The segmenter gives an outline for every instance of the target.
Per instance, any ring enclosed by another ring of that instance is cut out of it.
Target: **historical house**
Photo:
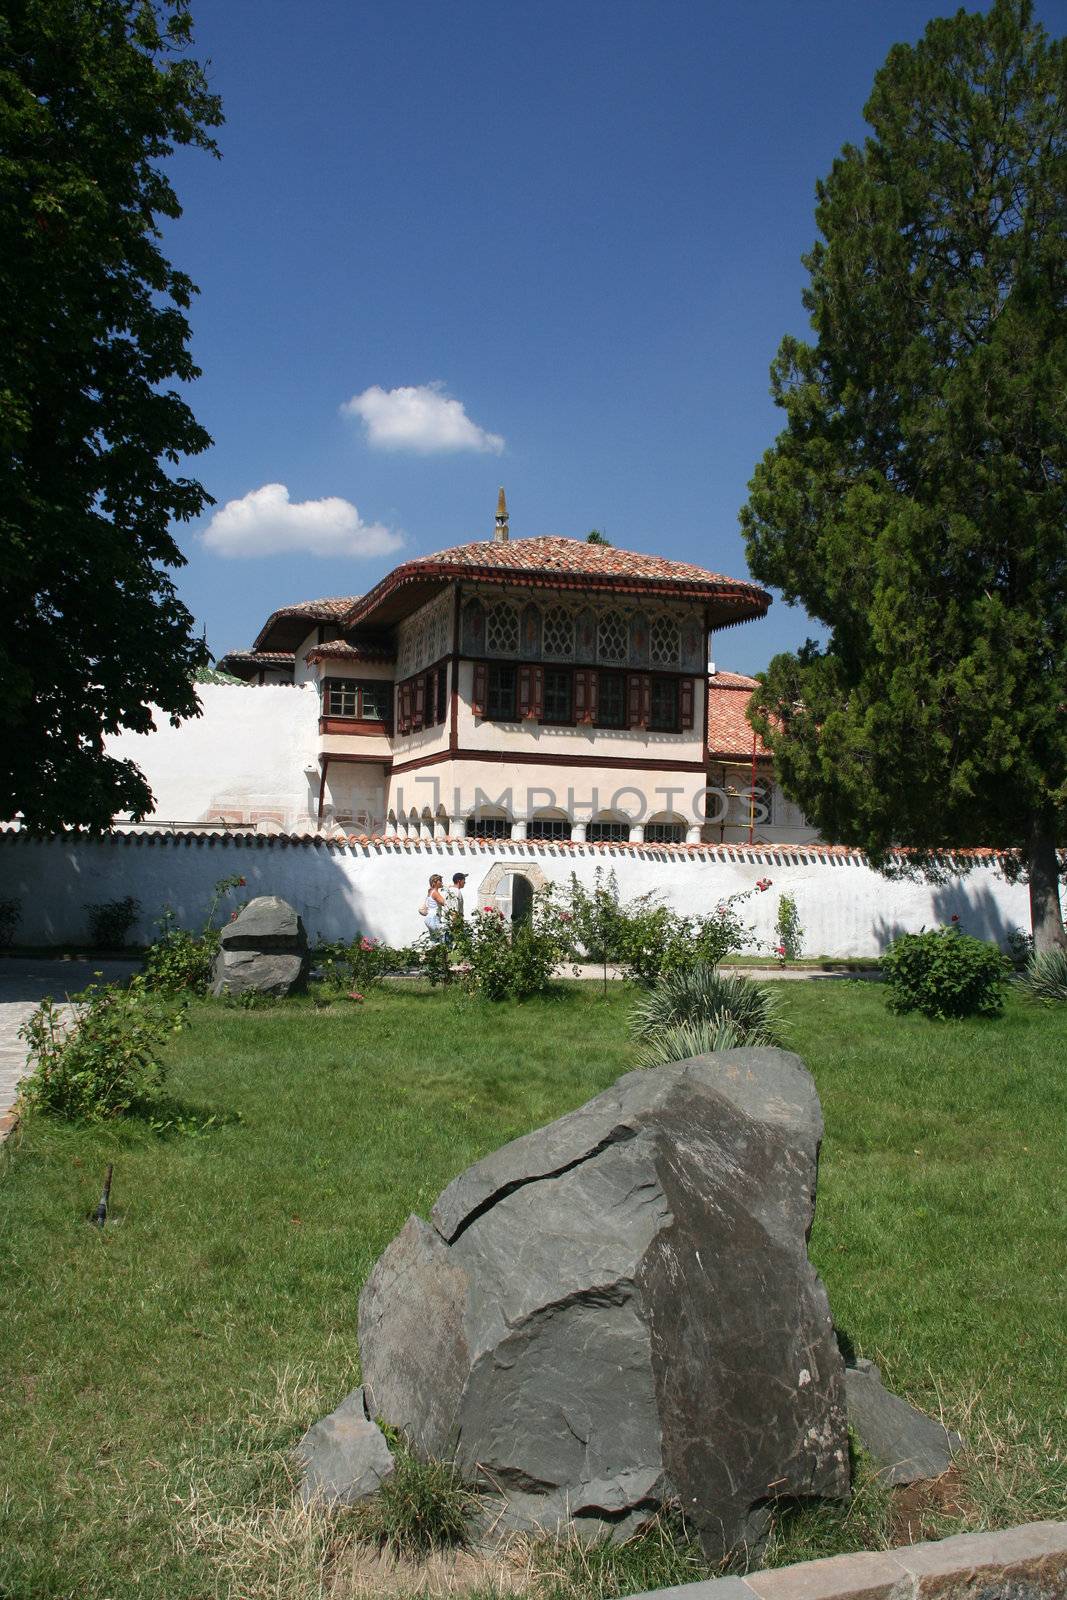
[[[358,832],[660,843],[814,837],[800,816],[785,807],[771,780],[768,756],[743,717],[752,680],[708,671],[709,635],[764,615],[771,599],[761,588],[687,564],[562,537],[509,539],[507,510],[501,490],[494,537],[412,560],[398,567],[363,597],[338,597],[285,607],[270,616],[251,650],[225,655],[219,667],[254,684],[313,684],[319,693],[317,818]]]

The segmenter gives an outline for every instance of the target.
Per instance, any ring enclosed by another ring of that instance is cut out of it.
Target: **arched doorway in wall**
[[[534,890],[529,878],[523,873],[513,873],[510,878],[511,922],[517,924],[531,921],[532,915]]]
[[[490,905],[502,913],[507,920],[514,922],[528,920],[532,912],[533,895],[546,883],[545,874],[536,863],[516,862],[500,862],[493,866],[478,888],[476,904],[480,907]]]

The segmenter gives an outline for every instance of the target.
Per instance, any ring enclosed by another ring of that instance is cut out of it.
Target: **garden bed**
[[[305,1596],[355,1592],[345,1526],[293,1512],[286,1453],[307,1425],[333,1407],[359,1378],[354,1307],[371,1263],[413,1209],[424,1214],[446,1181],[481,1154],[585,1101],[635,1061],[626,1026],[634,991],[621,984],[566,985],[545,999],[494,1005],[458,993],[400,984],[369,992],[364,1004],[275,1003],[253,1011],[200,1002],[171,1051],[172,1120],[163,1136],[138,1121],[88,1129],[30,1119],[0,1155],[5,1220],[0,1281],[5,1374],[0,1596]],[[847,1514],[821,1509],[783,1518],[767,1558],[776,1563],[884,1542],[905,1525],[912,1537],[1062,1514],[1063,1160],[1067,1015],[1010,1001],[1003,1020],[944,1024],[887,1015],[880,985],[846,982],[788,985],[781,1004],[791,1040],[815,1073],[828,1123],[812,1252],[826,1279],[837,1323],[856,1351],[878,1360],[890,1385],[961,1429],[969,1445],[947,1495],[913,1496],[905,1515],[865,1488]],[[523,1585],[540,1596],[619,1593],[702,1575],[702,1566],[659,1533],[620,1554],[543,1553],[529,1562]],[[88,1225],[107,1163],[115,1163],[111,1220],[103,1234]]]

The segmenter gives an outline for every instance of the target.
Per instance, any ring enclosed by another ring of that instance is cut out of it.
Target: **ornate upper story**
[[[708,633],[764,615],[771,598],[757,586],[688,564],[559,536],[509,540],[504,504],[498,509],[496,537],[412,559],[393,570],[367,594],[305,602],[273,612],[249,651],[225,655],[219,666],[252,681],[314,683],[322,695],[320,733],[327,740],[374,740],[359,747],[367,757],[406,761],[439,752],[444,742],[503,754],[521,737],[559,758],[568,751],[567,730],[598,734],[598,747],[623,759],[645,741],[672,746],[687,765],[704,758]]]

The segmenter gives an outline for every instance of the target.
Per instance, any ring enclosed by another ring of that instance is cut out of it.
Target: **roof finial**
[[[494,540],[498,542],[506,542],[509,538],[509,520],[504,487],[502,485],[499,490],[494,533]]]

